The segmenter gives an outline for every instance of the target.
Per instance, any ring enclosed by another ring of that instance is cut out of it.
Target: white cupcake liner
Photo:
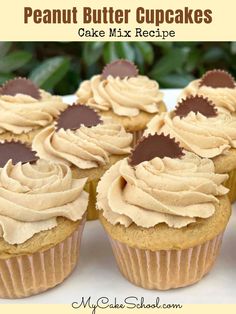
[[[208,273],[213,266],[221,246],[223,234],[223,232],[213,239],[195,247],[182,250],[164,250],[156,251],[144,250],[131,247],[114,239],[110,238],[111,245],[119,268],[122,274],[132,283],[146,289],[167,290],[173,288],[184,287],[198,282],[202,277]]]
[[[12,257],[8,259],[0,259],[0,298],[21,298],[40,293],[61,283],[72,272],[78,261],[81,238],[85,222],[85,218],[79,225],[77,229],[70,236],[60,243],[49,249],[31,254]]]

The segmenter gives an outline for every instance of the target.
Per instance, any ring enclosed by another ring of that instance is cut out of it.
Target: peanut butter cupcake
[[[167,110],[163,100],[163,94],[160,92],[158,83],[150,79],[146,76],[139,75],[136,66],[132,63],[126,60],[116,60],[105,67],[101,75],[95,75],[89,80],[82,82],[76,94],[78,98],[78,103],[87,105],[93,108],[103,116],[108,116],[123,125],[125,129],[133,134],[133,146],[142,135],[146,125],[154,115]]]
[[[214,162],[216,173],[228,173],[229,177],[225,184],[229,189],[229,197],[232,202],[236,200],[236,117],[220,107],[216,108],[212,102],[202,96],[190,96],[179,103],[174,111],[170,113],[164,113],[161,115],[153,118],[148,125],[145,135],[150,134],[159,134],[163,133],[177,139],[182,147],[187,150],[194,153],[203,158],[210,158]]]
[[[236,87],[234,78],[227,72],[223,70],[214,70],[206,72],[201,79],[194,80],[185,88],[183,90],[180,96],[179,95],[179,100],[187,97],[193,95],[201,95],[208,98],[214,102],[215,106],[228,110],[232,114],[236,114]]]
[[[27,79],[23,78],[17,78],[9,81],[0,87],[0,140],[19,140],[22,142],[26,142],[31,143],[34,136],[45,127],[51,124],[61,111],[63,111],[68,106],[63,103],[61,98],[57,96],[53,96],[46,92],[37,88],[34,83]]]
[[[96,189],[98,181],[104,172],[113,164],[117,161],[127,156],[130,152],[130,146],[132,142],[132,135],[126,132],[122,125],[108,117],[101,117],[92,109],[86,106],[74,105],[67,108],[59,117],[55,126],[50,126],[42,131],[34,138],[32,146],[40,158],[60,162],[70,166],[75,178],[88,178],[85,188],[89,193],[88,220],[96,219],[98,216],[95,206],[96,198]]]
[[[144,288],[163,290],[191,285],[198,281],[211,270],[219,253],[223,234],[231,213],[230,203],[226,195],[228,190],[222,184],[227,178],[227,174],[216,174],[212,160],[205,158],[201,158],[195,154],[182,150],[174,140],[167,136],[154,134],[142,139],[137,145],[129,158],[125,158],[114,165],[103,175],[98,185],[97,207],[100,211],[99,216],[111,243],[114,254],[119,268],[124,277],[133,283]]]
[[[0,248],[0,298],[20,298],[39,293],[55,286],[63,281],[72,271],[77,263],[81,236],[86,216],[86,210],[88,202],[88,194],[83,189],[87,179],[74,179],[71,170],[68,165],[37,159],[32,151],[20,142],[6,142],[0,145]]]

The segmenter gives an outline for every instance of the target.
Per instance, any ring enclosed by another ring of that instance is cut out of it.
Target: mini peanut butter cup
[[[14,96],[19,93],[22,94],[30,96],[38,100],[41,98],[39,89],[37,87],[31,80],[24,78],[19,77],[8,81],[0,87],[0,95],[5,95]]]
[[[205,97],[197,95],[195,96],[190,96],[186,98],[181,100],[177,105],[174,111],[175,115],[181,117],[181,118],[187,116],[190,112],[199,113],[207,117],[212,117],[217,116],[217,110],[215,106],[208,98],[203,98]]]
[[[156,134],[141,138],[134,148],[129,158],[129,163],[131,166],[135,166],[145,161],[149,161],[156,157],[162,158],[166,157],[173,158],[180,158],[184,155],[183,150],[180,146],[178,142],[177,143],[173,137],[172,139],[169,135],[159,134],[161,135]]]
[[[135,64],[127,60],[119,59],[120,60],[116,60],[105,66],[102,73],[102,78],[105,79],[109,76],[116,77],[123,79],[126,77],[134,77],[138,76],[139,73],[137,68]]]
[[[60,114],[57,120],[56,124],[56,128],[57,130],[61,129],[68,130],[66,129],[74,130],[78,129],[83,125],[87,127],[92,127],[102,123],[102,121],[98,113],[91,108],[87,106],[78,104],[72,104],[74,105],[70,106],[64,111]]]
[[[206,86],[214,88],[235,88],[235,81],[231,74],[226,71],[222,70],[213,70],[206,72],[202,77],[199,84],[201,86]]]
[[[3,143],[0,143],[0,167],[4,167],[9,160],[11,160],[14,165],[18,163],[18,162],[25,163],[32,163],[37,161],[38,157],[36,156],[36,152],[32,151],[30,147],[29,147],[25,144],[19,141],[7,141]]]

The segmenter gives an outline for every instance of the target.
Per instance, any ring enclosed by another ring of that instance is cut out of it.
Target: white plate
[[[26,299],[16,300],[0,300],[0,304],[7,303],[59,303],[63,304],[81,300],[81,296],[87,298],[91,296],[94,302],[100,297],[108,297],[113,304],[115,296],[120,303],[125,297],[134,296],[138,298],[144,297],[146,302],[153,303],[156,298],[160,297],[161,303],[203,304],[212,303],[236,304],[235,286],[236,278],[236,252],[235,248],[236,238],[236,206],[233,207],[233,214],[225,234],[221,253],[212,271],[198,283],[189,287],[162,292],[145,290],[135,286],[122,277],[117,268],[112,253],[111,248],[104,232],[98,221],[91,222],[87,222],[83,236],[80,261],[78,266],[70,277],[63,283],[57,287],[43,293]],[[165,90],[165,100],[169,109],[174,107],[179,90]],[[71,103],[75,100],[75,96],[66,96],[64,101]]]

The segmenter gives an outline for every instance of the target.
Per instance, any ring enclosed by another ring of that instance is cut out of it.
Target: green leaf
[[[134,49],[131,44],[132,43],[126,42],[116,42],[114,43],[115,47],[116,54],[119,58],[124,59],[126,59],[132,61],[136,60],[135,59],[135,53]]]
[[[203,62],[209,63],[213,63],[218,61],[224,58],[225,57],[225,53],[223,49],[222,48],[218,46],[214,46],[214,47],[207,48],[209,49],[203,54],[202,58]]]
[[[134,44],[136,45],[136,46],[141,52],[145,61],[146,62],[148,63],[146,64],[152,64],[154,57],[154,52],[151,44],[146,42],[138,42]]]
[[[0,42],[0,57],[1,57],[5,56],[10,49],[12,45],[12,43],[10,42]]]
[[[176,47],[187,47],[194,48],[194,47],[199,45],[199,42],[177,42],[175,43]]]
[[[86,79],[89,79],[95,74],[101,73],[103,69],[103,66],[102,69],[98,63],[94,63],[96,64],[93,64],[87,68],[86,77]]]
[[[78,87],[79,85],[78,79],[80,75],[79,74],[79,69],[78,71],[77,67],[75,71],[72,67],[66,74],[62,80],[56,85],[53,91],[57,94],[64,95],[73,94]]]
[[[83,55],[83,59],[86,64],[87,65],[89,66],[95,63],[101,56],[103,51],[104,43],[102,42],[86,42],[85,44],[84,42]]]
[[[193,71],[197,68],[199,68],[200,64],[201,64],[202,60],[201,52],[199,50],[195,49],[193,49],[189,54],[187,60],[186,59],[185,69],[186,71],[191,73]]]
[[[113,42],[109,43],[106,43],[106,44],[104,48],[103,56],[104,60],[105,63],[109,63],[114,60],[118,59],[120,57],[117,54],[117,52],[115,48],[115,43]]]
[[[31,60],[32,56],[31,53],[24,51],[15,51],[17,52],[13,52],[5,56],[0,59],[0,72],[5,73],[9,73],[14,71],[20,68]]]
[[[167,42],[155,41],[157,42],[152,42],[153,45],[161,48],[164,50],[171,50],[169,49],[173,48],[174,43],[172,42]]]
[[[144,68],[145,68],[144,64],[145,62],[142,54],[140,50],[141,49],[138,49],[135,45],[135,62],[137,65],[140,73],[144,73]]]
[[[149,74],[149,76],[157,80],[158,80],[159,77],[162,77],[170,73],[170,72],[179,70],[187,59],[189,53],[189,49],[187,48],[173,48],[156,63],[154,67]]]
[[[230,50],[233,55],[235,55],[236,53],[236,42],[232,42],[230,46]]]
[[[1,85],[7,81],[8,80],[12,79],[14,76],[15,75],[9,74],[0,73],[0,85]]]
[[[51,89],[65,76],[68,71],[70,67],[70,63],[68,58],[64,57],[55,57],[48,59],[42,63],[32,71],[29,77],[30,79],[36,83],[39,87],[50,90]]]
[[[169,88],[182,88],[186,86],[190,81],[194,80],[194,78],[192,75],[188,74],[168,74],[168,75],[161,77],[160,76],[158,81],[162,87]]]

